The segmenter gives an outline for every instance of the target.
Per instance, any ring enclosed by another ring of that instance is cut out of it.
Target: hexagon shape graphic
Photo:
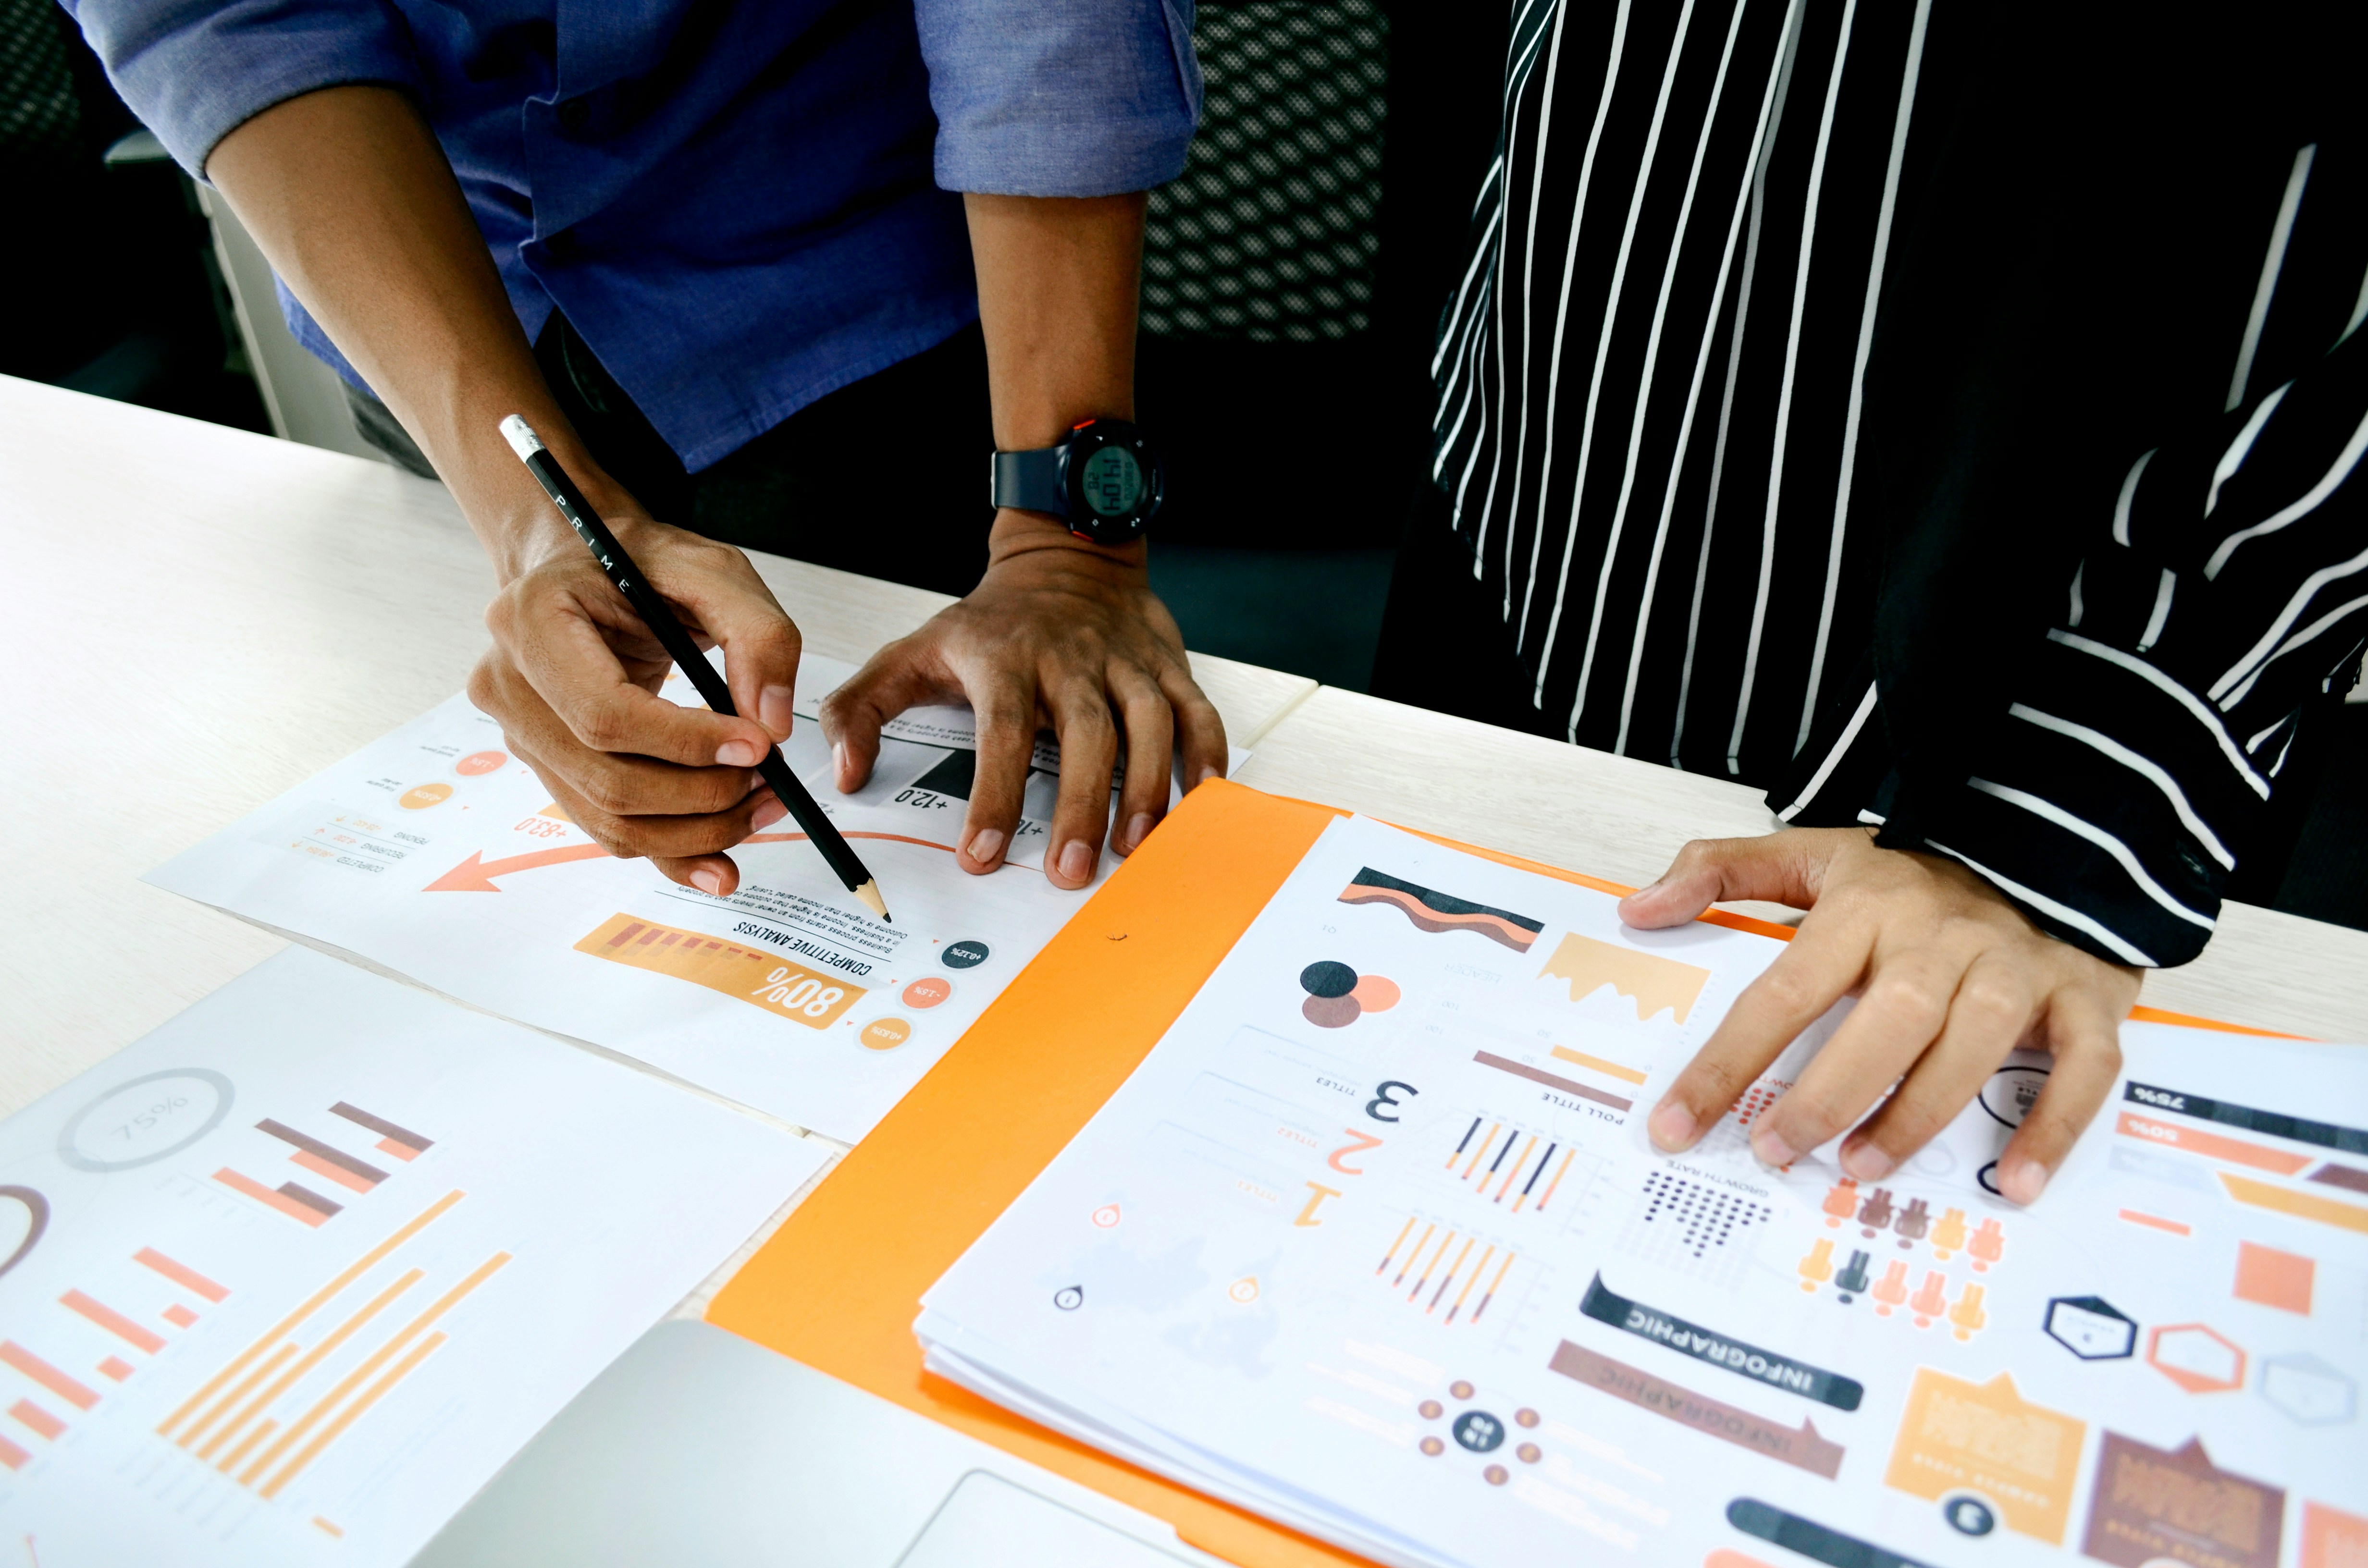
[[[2357,1388],[2351,1378],[2324,1360],[2306,1352],[2272,1357],[2264,1362],[2258,1388],[2261,1397],[2298,1424],[2313,1426],[2337,1425],[2351,1420],[2357,1409]]]
[[[2149,1336],[2145,1360],[2190,1393],[2229,1392],[2242,1387],[2246,1377],[2247,1357],[2241,1347],[2203,1324],[2158,1326]]]
[[[2081,1360],[2125,1358],[2134,1355],[2138,1325],[2100,1297],[2086,1296],[2051,1299],[2044,1323],[2045,1333]]]

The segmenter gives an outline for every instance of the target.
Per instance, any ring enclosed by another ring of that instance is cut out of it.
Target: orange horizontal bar
[[[2132,1020],[2275,1039],[2307,1040],[2311,1037],[2265,1029],[2142,1006],[2132,1007],[2128,1017]]]
[[[0,1438],[0,1465],[4,1465],[12,1471],[19,1469],[32,1458],[26,1449],[5,1438]]]
[[[71,1290],[59,1299],[63,1306],[152,1355],[164,1348],[165,1342],[160,1335],[77,1290]]]
[[[382,1138],[374,1145],[378,1150],[405,1162],[416,1159],[419,1152],[391,1138]]]
[[[26,1399],[19,1399],[10,1409],[9,1415],[46,1439],[54,1439],[65,1431],[65,1424],[60,1418]]]
[[[290,1154],[291,1162],[351,1190],[367,1193],[374,1189],[374,1183],[301,1148]]]
[[[128,1379],[134,1369],[131,1365],[114,1356],[109,1356],[99,1364],[99,1369],[112,1380],[120,1382]]]
[[[2223,1171],[2218,1177],[2237,1201],[2314,1221],[2368,1234],[2368,1209],[2293,1190]]]
[[[161,1315],[176,1327],[187,1328],[193,1325],[198,1320],[198,1314],[181,1303],[175,1303],[165,1309]]]
[[[135,1261],[217,1303],[226,1299],[229,1290],[154,1249],[144,1247],[133,1256]]]
[[[2119,1210],[2119,1218],[2126,1221],[2183,1236],[2192,1235],[2192,1228],[2187,1224],[2128,1209]]]
[[[2177,1125],[2123,1111],[2118,1117],[2116,1131],[2152,1145],[2179,1149],[2287,1176],[2295,1175],[2312,1163],[2316,1156],[2296,1154],[2207,1131]]]
[[[1551,1048],[1551,1054],[1556,1058],[1575,1063],[1640,1086],[1647,1081],[1647,1074],[1622,1064],[1558,1045]]]
[[[0,1341],[0,1363],[11,1367],[78,1408],[87,1411],[98,1402],[98,1393],[12,1341]]]
[[[316,1229],[328,1216],[231,1169],[225,1167],[214,1173],[214,1179]]]

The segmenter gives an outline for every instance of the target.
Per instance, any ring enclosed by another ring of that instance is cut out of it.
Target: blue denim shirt
[[[391,83],[416,97],[448,154],[529,339],[560,309],[690,469],[704,468],[817,398],[944,340],[977,313],[961,191],[1076,197],[1139,190],[1178,175],[1198,116],[1201,82],[1190,42],[1190,0],[67,0],[121,95],[193,176],[222,136],[266,107],[333,84]],[[297,337],[359,387],[361,379],[283,288],[283,306]]]

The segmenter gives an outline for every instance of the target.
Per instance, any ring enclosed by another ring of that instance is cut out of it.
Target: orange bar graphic
[[[186,1449],[192,1445],[211,1423],[221,1417],[231,1405],[247,1394],[259,1383],[297,1353],[300,1347],[292,1341],[279,1346],[226,1394],[201,1420],[185,1430],[177,1443]],[[220,1440],[220,1433],[208,1446],[209,1449]]]
[[[811,971],[779,956],[710,940],[702,934],[654,926],[638,940],[620,946],[617,940],[630,926],[641,924],[620,913],[575,944],[575,950],[618,963],[670,975],[734,997],[775,1016],[817,1029],[827,1028],[867,994],[836,972]]]
[[[1505,1172],[1503,1180],[1494,1201],[1500,1203],[1513,1181],[1526,1165],[1531,1153],[1536,1147],[1539,1136],[1532,1133],[1519,1157]]]
[[[320,1516],[315,1516],[311,1521],[314,1526],[335,1538],[342,1538],[345,1533],[341,1527]]]
[[[1415,1217],[1410,1216],[1404,1226],[1383,1260],[1374,1272],[1378,1275],[1385,1270],[1412,1229],[1416,1221]]]
[[[247,1452],[277,1429],[277,1421],[267,1417],[256,1426],[220,1462],[216,1468],[227,1474]]]
[[[27,1450],[4,1437],[0,1437],[0,1464],[13,1471],[19,1469],[32,1457]]]
[[[65,1425],[63,1420],[28,1400],[20,1399],[11,1408],[8,1415],[46,1439],[54,1439],[64,1432]]]
[[[1441,1241],[1429,1264],[1426,1266],[1408,1298],[1409,1302],[1417,1299],[1427,1285],[1448,1249],[1459,1236],[1452,1230]]]
[[[1555,1057],[1640,1086],[1647,1081],[1647,1074],[1617,1062],[1558,1045],[1551,1048],[1551,1054]]]
[[[2296,1154],[2206,1131],[2172,1124],[2124,1111],[2118,1116],[2117,1132],[2153,1145],[2174,1148],[2287,1176],[2294,1176],[2312,1163],[2315,1156]]]
[[[378,1150],[407,1163],[416,1158],[419,1152],[391,1138],[382,1138],[374,1145]]]
[[[291,1162],[313,1173],[357,1192],[372,1191],[376,1184],[316,1155],[309,1151],[298,1150],[290,1155]]]
[[[344,1378],[264,1451],[239,1479],[242,1484],[253,1486],[256,1477],[341,1402],[350,1392],[404,1346],[475,1289],[509,1260],[512,1255],[502,1253],[488,1260],[398,1331]]]
[[[214,1174],[213,1179],[312,1227],[318,1227],[330,1216],[224,1166]]]
[[[298,1325],[351,1282],[461,1199],[465,1194],[456,1188],[364,1255],[247,1347],[197,1391],[156,1428],[160,1435],[171,1435],[172,1429],[194,1412],[273,1342]]]
[[[1493,1244],[1489,1244],[1472,1275],[1466,1277],[1465,1282],[1445,1321],[1451,1324],[1462,1310],[1478,1278],[1486,1269],[1494,1254]]]
[[[1425,1308],[1427,1315],[1433,1311],[1460,1273],[1463,1265],[1475,1243],[1475,1239],[1467,1237],[1457,1259]]]
[[[134,1369],[128,1363],[116,1357],[110,1356],[99,1363],[99,1370],[112,1380],[120,1382],[131,1377]]]
[[[2117,1216],[2123,1221],[2182,1236],[2192,1235],[2192,1227],[2185,1223],[2128,1209],[2122,1209]]]
[[[153,1354],[164,1348],[165,1341],[160,1335],[77,1290],[71,1290],[59,1300],[68,1309],[148,1353]]]
[[[1468,1180],[1479,1161],[1492,1144],[1496,1133],[1503,1128],[1501,1121],[1491,1125],[1487,1133],[1473,1152],[1462,1179]]]
[[[1392,1282],[1393,1290],[1405,1280],[1406,1275],[1437,1230],[1434,1222],[1426,1224],[1426,1229],[1408,1256],[1406,1261]]]
[[[135,1261],[214,1302],[223,1301],[229,1293],[228,1290],[153,1248],[143,1248],[134,1255]]]
[[[446,1341],[448,1336],[439,1331],[421,1342],[369,1388],[260,1490],[266,1501],[273,1498],[348,1426]]]
[[[1540,1198],[1538,1206],[1541,1212],[1546,1207],[1573,1160],[1576,1153],[1575,1148],[1565,1153],[1563,1162],[1557,1168],[1545,1191]]]
[[[2295,1191],[2227,1172],[2219,1172],[2219,1179],[2237,1202],[2368,1234],[2368,1209]]]
[[[187,1328],[194,1324],[198,1319],[195,1312],[182,1304],[175,1303],[165,1310],[161,1315],[176,1327]]]
[[[1471,1322],[1476,1324],[1500,1287],[1516,1256],[1509,1252],[1500,1265],[1495,1278],[1474,1309]]]
[[[316,1365],[425,1275],[416,1267],[402,1275],[302,1355],[218,1430],[199,1452],[199,1459],[211,1459],[212,1450]]]
[[[0,1341],[0,1363],[11,1367],[67,1402],[85,1411],[91,1409],[99,1398],[98,1393],[12,1341]]]

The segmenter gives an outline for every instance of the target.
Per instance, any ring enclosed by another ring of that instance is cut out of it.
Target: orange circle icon
[[[506,754],[497,750],[485,750],[472,754],[459,760],[454,766],[454,772],[464,777],[475,777],[493,772],[505,766],[508,759]]]
[[[409,790],[398,798],[398,805],[408,810],[424,810],[438,804],[450,798],[453,791],[450,784],[438,781],[421,785]]]
[[[1401,989],[1393,982],[1382,976],[1367,974],[1360,976],[1349,994],[1365,1012],[1382,1012],[1395,1006],[1401,999]]]
[[[916,1009],[925,1009],[939,1005],[950,997],[952,988],[950,981],[939,976],[926,976],[910,983],[902,991],[902,999],[905,1005]]]
[[[1257,1300],[1259,1292],[1258,1283],[1255,1277],[1246,1277],[1234,1282],[1228,1289],[1228,1297],[1237,1304],[1249,1304]]]
[[[1436,1457],[1443,1452],[1444,1444],[1437,1436],[1427,1436],[1421,1439],[1418,1446],[1421,1452],[1427,1456]]]
[[[906,1042],[912,1032],[912,1025],[905,1019],[891,1017],[874,1019],[863,1026],[858,1036],[859,1042],[867,1049],[874,1051],[892,1050]]]
[[[1121,1210],[1120,1205],[1112,1203],[1104,1205],[1093,1211],[1091,1218],[1093,1223],[1099,1228],[1113,1228],[1121,1221]]]

